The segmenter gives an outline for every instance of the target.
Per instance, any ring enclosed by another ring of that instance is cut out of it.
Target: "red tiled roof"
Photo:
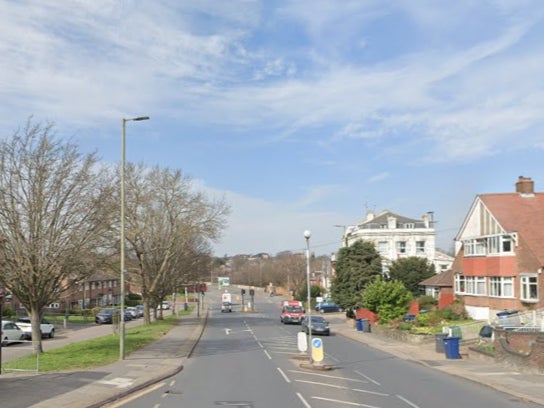
[[[544,266],[544,193],[535,193],[532,195],[522,195],[518,193],[502,193],[500,194],[483,194],[478,196],[504,229],[508,232],[516,232],[528,251],[527,256],[533,257],[539,262],[540,266]]]

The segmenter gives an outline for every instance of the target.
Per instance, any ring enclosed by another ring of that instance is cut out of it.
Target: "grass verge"
[[[39,354],[39,364],[36,354],[31,354],[3,364],[3,370],[17,370],[47,372],[96,368],[119,360],[119,333],[77,342]],[[161,337],[179,323],[176,316],[167,316],[162,320],[154,321],[150,324],[127,329],[125,333],[125,352],[127,356],[131,353]],[[177,316],[181,316],[190,314],[192,310],[176,312]]]

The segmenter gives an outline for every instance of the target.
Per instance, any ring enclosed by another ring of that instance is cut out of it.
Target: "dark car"
[[[335,312],[341,312],[342,310],[340,306],[333,302],[329,301],[319,303],[315,306],[315,310],[320,313]]]
[[[120,314],[120,310],[113,308],[103,308],[96,314],[95,319],[95,324],[111,324],[115,321],[117,322]],[[124,321],[131,320],[129,313],[125,312],[124,315]]]
[[[311,318],[311,326],[312,334],[320,334],[324,335],[329,336],[330,334],[329,322],[324,318],[320,316],[316,316],[312,315]],[[301,323],[301,330],[309,334],[309,321],[308,316],[304,316]]]

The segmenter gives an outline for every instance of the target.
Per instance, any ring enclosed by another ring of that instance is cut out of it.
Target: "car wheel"
[[[319,313],[323,313],[321,314],[325,313],[325,310],[324,309],[320,309],[319,312]]]
[[[55,334],[54,328],[53,330],[52,328],[51,332],[50,332],[48,337],[51,339],[52,338],[54,338]]]
[[[8,343],[8,338],[6,338],[8,337],[4,338],[4,340],[2,340],[2,346],[7,346],[9,342]]]

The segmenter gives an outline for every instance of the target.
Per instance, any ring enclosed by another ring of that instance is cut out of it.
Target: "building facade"
[[[544,279],[542,275],[544,264],[544,193],[535,193],[533,179],[519,176],[514,193],[482,194],[476,197],[455,239],[456,256],[453,268],[455,296],[463,296],[466,309],[473,318],[493,320],[498,312],[511,309],[520,311],[541,310],[544,306],[544,302],[541,295]]]
[[[422,257],[434,264],[436,273],[441,273],[450,269],[454,258],[435,249],[435,231],[431,212],[425,215],[419,220],[395,214],[391,211],[385,210],[378,214],[371,211],[367,213],[366,219],[356,225],[346,227],[343,238],[344,246],[349,246],[359,240],[372,241],[382,257],[384,274],[388,271],[391,264],[396,260],[409,257]]]

